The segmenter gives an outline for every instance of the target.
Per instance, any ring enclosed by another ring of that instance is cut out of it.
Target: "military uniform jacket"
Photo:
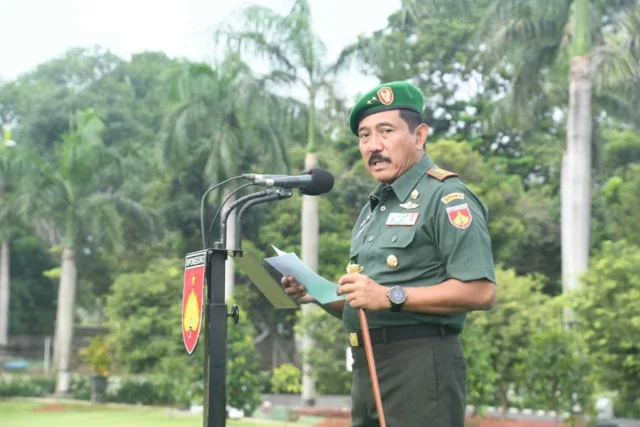
[[[361,265],[362,272],[380,284],[386,286],[419,287],[439,284],[449,279],[464,281],[486,279],[495,283],[494,268],[490,236],[487,229],[488,209],[476,195],[453,173],[435,167],[429,156],[425,155],[420,161],[390,185],[381,184],[370,195],[369,202],[364,206],[352,231],[350,255],[351,262]],[[463,329],[467,314],[440,315],[403,311],[394,314],[388,310],[366,312],[370,328],[417,323],[431,323]],[[342,320],[348,333],[360,328],[356,311],[346,303]]]

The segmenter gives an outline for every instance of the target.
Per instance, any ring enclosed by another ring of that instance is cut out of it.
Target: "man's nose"
[[[383,147],[380,137],[380,135],[373,133],[375,134],[372,134],[368,144],[367,145],[368,151],[371,153],[378,152],[382,151]]]

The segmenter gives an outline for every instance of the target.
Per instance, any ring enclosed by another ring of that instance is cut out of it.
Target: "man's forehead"
[[[372,114],[362,119],[359,124],[358,129],[375,127],[381,123],[385,123],[398,124],[401,119],[400,114],[400,110],[389,110]]]

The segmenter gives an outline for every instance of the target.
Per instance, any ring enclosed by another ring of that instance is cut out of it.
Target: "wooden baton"
[[[357,309],[360,321],[368,366],[372,385],[373,392],[377,413],[378,414],[380,427],[386,427],[386,423],[382,403],[381,395],[373,351],[369,330],[368,322],[365,310],[363,309]]]

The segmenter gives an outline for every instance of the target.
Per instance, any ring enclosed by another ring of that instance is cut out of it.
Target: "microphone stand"
[[[237,304],[233,306],[231,313],[227,313],[227,306],[225,302],[225,261],[229,255],[238,257],[242,255],[240,235],[240,222],[243,214],[249,207],[262,203],[291,197],[292,192],[281,192],[273,190],[266,190],[245,196],[235,201],[222,215],[220,221],[220,240],[214,243],[214,247],[207,250],[206,283],[207,289],[204,310],[205,317],[204,324],[206,329],[205,338],[204,363],[205,374],[204,385],[204,402],[203,415],[204,427],[226,427],[226,374],[227,352],[227,318],[232,317],[236,325],[239,320],[239,311]],[[226,222],[232,210],[241,204],[246,202],[236,220],[236,247],[231,250],[225,249],[226,241]]]
[[[288,191],[284,191],[282,192],[278,191],[262,198],[256,200],[252,200],[246,203],[239,211],[236,218],[235,238],[236,246],[235,251],[241,251],[241,224],[242,218],[246,210],[251,207],[257,204],[263,203],[275,200],[280,200],[292,197],[292,192]]]

